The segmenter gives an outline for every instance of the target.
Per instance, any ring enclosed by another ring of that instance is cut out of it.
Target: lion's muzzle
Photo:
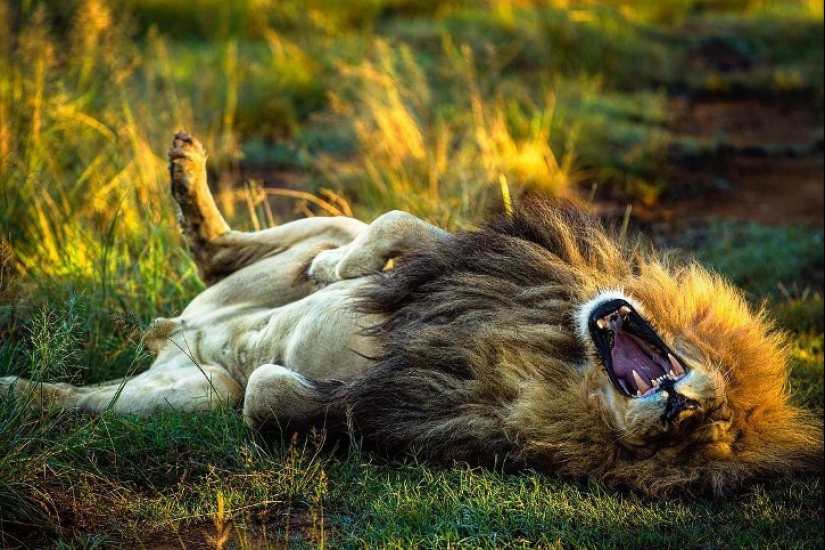
[[[667,377],[660,387],[660,391],[667,392],[668,396],[662,418],[663,423],[674,425],[682,422],[694,416],[694,413],[698,412],[701,407],[697,401],[688,398],[678,393],[674,387],[674,381]]]

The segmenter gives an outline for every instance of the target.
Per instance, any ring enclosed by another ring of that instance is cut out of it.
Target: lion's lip
[[[687,372],[684,362],[667,346],[649,324],[636,311],[630,303],[621,299],[615,299],[600,304],[591,312],[589,322],[589,331],[602,361],[611,380],[620,393],[628,397],[646,397],[659,392],[667,380],[676,381],[685,376]]]

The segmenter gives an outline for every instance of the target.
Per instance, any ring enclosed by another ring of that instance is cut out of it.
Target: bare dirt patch
[[[697,198],[688,199],[666,207],[665,211],[669,217],[696,217],[740,219],[768,225],[782,225],[795,222],[823,227],[823,182],[825,175],[821,158],[791,158],[779,159],[769,158],[733,158],[713,176],[719,177],[720,188],[712,189]]]
[[[724,100],[694,101],[679,99],[672,102],[674,130],[682,142],[675,149],[670,162],[670,179],[676,195],[662,207],[663,219],[690,218],[733,218],[771,225],[794,223],[823,227],[825,203],[825,171],[823,167],[823,116],[820,108],[803,105],[786,106],[753,100]]]

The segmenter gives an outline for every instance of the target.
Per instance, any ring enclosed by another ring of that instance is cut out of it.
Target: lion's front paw
[[[173,196],[180,202],[186,200],[191,192],[197,192],[196,186],[202,183],[199,178],[203,178],[206,158],[206,151],[198,139],[183,132],[177,132],[174,137],[172,145],[168,151],[169,169],[171,179]]]
[[[381,272],[389,260],[377,251],[365,245],[364,237],[360,236],[350,244],[337,248],[320,252],[312,262],[307,272],[308,277],[312,280],[319,283],[331,283],[337,281],[357,278]]]
[[[345,254],[346,247],[341,247],[320,252],[313,260],[307,272],[308,277],[314,282],[326,284],[341,280],[338,268]]]

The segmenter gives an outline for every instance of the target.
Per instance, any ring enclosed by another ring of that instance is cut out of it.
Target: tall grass
[[[164,77],[165,67],[145,64],[107,5],[99,0],[83,0],[64,34],[52,33],[47,10],[40,4],[21,25],[16,42],[0,54],[0,134],[5,152],[0,179],[0,226],[8,255],[3,267],[11,293],[2,305],[4,333],[12,337],[0,343],[0,361],[10,371],[26,371],[20,345],[25,342],[40,311],[85,309],[76,336],[88,351],[72,354],[73,368],[90,376],[79,376],[80,381],[98,380],[134,363],[136,338],[132,330],[148,322],[153,309],[173,308],[200,286],[175,232],[174,212],[168,196],[162,145],[168,141],[169,129],[194,125],[193,121],[181,119],[192,111],[164,101],[174,83]],[[148,90],[136,84],[147,80],[159,84]]]
[[[103,266],[107,245],[94,237],[105,235],[118,240],[140,233],[146,218],[170,211],[161,177],[163,162],[156,154],[153,139],[134,119],[150,116],[172,118],[174,114],[149,111],[150,105],[137,103],[130,86],[134,78],[134,59],[129,59],[130,48],[120,29],[110,23],[105,6],[95,0],[88,0],[74,20],[71,35],[67,44],[49,34],[45,8],[39,8],[21,30],[17,46],[4,61],[3,105],[15,115],[5,121],[11,140],[2,179],[3,225],[24,270],[47,276],[92,277]]]
[[[560,162],[551,148],[555,99],[549,94],[540,105],[535,105],[527,94],[508,98],[506,91],[493,85],[496,75],[480,76],[472,51],[446,43],[443,71],[454,79],[450,85],[435,86],[409,48],[402,45],[394,48],[383,40],[374,44],[372,58],[356,65],[341,66],[343,85],[330,96],[334,112],[351,122],[357,152],[349,162],[337,163],[328,158],[318,158],[318,165],[325,175],[347,189],[352,189],[365,212],[381,212],[399,206],[448,226],[475,217],[500,192],[498,182],[503,178],[530,189],[554,195],[571,195],[572,149]]]

